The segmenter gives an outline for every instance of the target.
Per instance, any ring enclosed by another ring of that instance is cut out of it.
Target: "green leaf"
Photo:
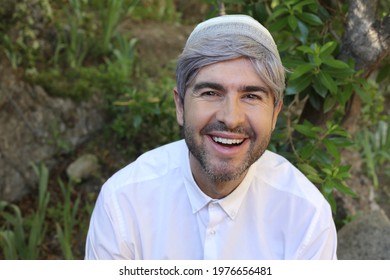
[[[345,148],[352,145],[354,143],[348,138],[349,136],[350,135],[344,136],[346,135],[339,135],[343,137],[336,137],[332,140],[336,146]],[[345,134],[348,134],[346,131]],[[333,134],[336,135],[338,134]]]
[[[293,15],[289,15],[287,19],[288,19],[288,23],[291,29],[294,31],[296,30],[298,25],[298,21],[296,17]]]
[[[306,45],[302,45],[304,46],[299,46],[297,49],[302,52],[306,54],[313,54],[315,53],[314,49]]]
[[[281,5],[277,7],[276,7],[273,11],[269,18],[270,22],[271,21],[277,18],[282,15],[288,14],[289,12],[287,8],[287,7]]]
[[[318,174],[317,170],[313,167],[310,165],[306,163],[298,163],[297,166],[303,173],[308,174]]]
[[[357,197],[357,194],[350,188],[344,184],[342,183],[336,183],[335,186],[336,189],[342,193],[346,194],[353,197]]]
[[[318,148],[314,151],[312,160],[313,160],[320,166],[327,164],[329,164],[332,160],[330,158],[330,154],[325,152],[323,149],[318,149]]]
[[[318,175],[320,174],[308,174],[307,177],[312,183],[317,184],[322,184],[324,180]]]
[[[315,94],[311,94],[309,97],[309,101],[310,103],[313,107],[314,108],[318,111],[322,110],[323,98],[322,99],[319,95]]]
[[[350,68],[348,64],[340,60],[332,59],[325,59],[327,60],[323,60],[323,63],[331,67],[338,69],[348,69]]]
[[[388,64],[386,64],[382,67],[379,70],[377,78],[377,82],[380,83],[386,79],[389,79],[390,75],[390,64],[387,60]]]
[[[323,58],[324,57],[331,55],[337,47],[337,43],[335,41],[331,41],[327,43],[320,48],[320,54]]]
[[[306,89],[311,83],[312,79],[310,75],[304,75],[299,78],[288,82],[288,85],[286,89],[286,95],[294,95],[299,93]]]
[[[333,96],[327,96],[327,97],[324,102],[323,109],[324,113],[326,113],[330,111],[330,110],[334,108],[337,103],[337,98]]]
[[[320,56],[316,53],[311,57],[312,62],[319,67],[320,65],[321,67],[322,61],[322,60]]]
[[[309,72],[315,68],[317,66],[310,64],[301,64],[303,65],[299,65],[293,72],[289,79],[291,81],[296,79]]]
[[[329,139],[325,139],[324,138],[323,143],[329,153],[335,158],[336,162],[339,162],[340,158],[340,154],[338,150],[336,145],[330,140]]]
[[[354,69],[353,69],[348,66],[348,68],[341,69],[339,68],[335,68],[328,66],[325,63],[324,66],[322,69],[322,71],[334,77],[339,80],[345,79],[349,77],[355,72]]]
[[[340,136],[347,137],[349,136],[348,132],[342,127],[335,123],[331,121],[327,121],[326,124],[327,129],[327,133],[330,135],[336,135]]]
[[[309,34],[309,29],[302,21],[298,20],[298,28],[300,33],[299,38],[299,39],[303,45],[307,43],[307,39]]]
[[[313,167],[310,165],[306,163],[298,163],[297,165],[298,169],[302,172],[314,183],[322,183],[323,181],[319,175],[317,170]]]
[[[297,2],[293,9],[297,11],[300,11],[301,12],[304,6],[311,5],[318,5],[316,1],[310,0],[307,0],[303,1],[295,1]]]
[[[317,138],[318,134],[318,128],[317,128],[310,124],[306,122],[303,124],[295,124],[293,127],[295,130],[302,134],[311,138]]]
[[[266,7],[263,3],[255,3],[253,7],[253,14],[254,18],[258,19],[261,22],[266,22],[266,21],[268,17],[269,16],[267,12]]]
[[[322,83],[317,75],[316,77],[315,75],[312,81],[312,85],[315,90],[321,97],[326,98],[326,97],[328,94],[328,90]]]
[[[361,89],[360,85],[354,84],[352,86],[356,93],[357,93],[364,103],[370,104],[372,100],[371,96],[362,88]]]
[[[299,153],[300,157],[304,160],[309,160],[310,157],[312,157],[313,153],[315,150],[315,149],[314,145],[310,144],[308,144],[301,148],[299,149]]]
[[[321,19],[316,15],[311,13],[304,12],[298,16],[303,21],[313,26],[318,26],[323,25],[323,23]]]
[[[331,195],[326,196],[326,198],[328,201],[331,207],[332,213],[335,214],[336,214],[337,208],[337,203],[334,196],[330,194]]]
[[[283,60],[283,64],[286,68],[290,69],[294,69],[298,67],[300,65],[305,62],[301,59],[299,58],[289,57],[285,57]]]
[[[350,170],[351,166],[349,165],[343,165],[345,166],[341,166],[340,165],[339,170],[335,177],[338,179],[342,180],[350,178],[351,174],[350,175]]]
[[[335,93],[337,92],[337,86],[332,77],[328,74],[321,71],[318,75],[319,79],[321,82],[330,92]]]
[[[286,27],[288,23],[288,22],[287,18],[281,18],[270,25],[269,30],[271,32],[276,32],[280,31]]]

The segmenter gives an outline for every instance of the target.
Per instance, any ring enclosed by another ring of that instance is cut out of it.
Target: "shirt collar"
[[[233,192],[224,198],[219,201],[219,203],[222,208],[231,219],[234,220],[240,208],[249,188],[253,179],[256,162],[248,169],[248,171],[242,182],[240,184]]]
[[[235,219],[254,176],[254,172],[256,163],[256,161],[249,169],[244,179],[236,189],[229,195],[222,199],[218,200],[218,203],[225,212],[231,219]],[[209,203],[216,200],[211,198],[202,192],[196,183],[193,177],[190,166],[189,159],[189,151],[183,154],[183,163],[184,169],[183,169],[185,181],[185,185],[187,192],[192,208],[193,213],[197,212],[207,205]]]
[[[189,152],[187,147],[187,152],[183,153],[183,169],[184,181],[186,189],[192,208],[193,213],[197,212],[209,203],[212,199],[201,191],[194,179],[191,170],[189,160]]]

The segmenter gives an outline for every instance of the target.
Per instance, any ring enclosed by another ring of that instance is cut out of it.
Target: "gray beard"
[[[201,145],[196,144],[194,136],[194,132],[191,128],[187,127],[184,120],[183,134],[187,145],[190,152],[200,164],[204,172],[209,179],[210,180],[215,183],[220,183],[232,181],[239,179],[242,175],[246,173],[250,166],[262,156],[268,146],[271,136],[270,132],[260,143],[256,148],[254,142],[251,143],[249,151],[243,161],[237,169],[233,171],[228,171],[230,169],[230,164],[228,160],[222,163],[217,167],[212,166],[208,155]],[[205,127],[199,134],[203,135],[212,130],[227,131],[231,131],[222,124],[216,124]],[[256,140],[256,137],[252,131],[248,129],[236,129],[235,132],[245,132],[252,140]]]

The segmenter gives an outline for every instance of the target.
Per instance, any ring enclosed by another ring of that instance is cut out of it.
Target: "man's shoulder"
[[[143,165],[153,167],[162,165],[167,167],[167,163],[174,164],[182,160],[182,154],[188,152],[188,150],[184,140],[180,140],[178,141],[172,142],[153,149],[146,152],[139,156],[135,161],[131,163],[127,166],[125,168],[131,165]]]
[[[257,179],[263,181],[269,186],[280,191],[309,200],[323,200],[324,198],[317,187],[297,168],[287,159],[280,155],[270,151],[266,151],[258,162],[257,167]]]
[[[118,171],[107,180],[106,184],[110,184],[112,188],[120,188],[123,186],[156,180],[168,175],[185,164],[183,161],[188,150],[184,140],[177,141],[167,144],[146,152],[140,156],[134,161],[129,164]]]

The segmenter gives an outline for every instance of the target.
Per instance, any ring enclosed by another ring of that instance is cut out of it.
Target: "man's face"
[[[175,90],[175,99],[178,123],[183,127],[184,137],[191,154],[190,159],[191,169],[196,180],[206,177],[210,182],[221,183],[236,180],[242,180],[250,166],[263,154],[267,147],[282,104],[275,107],[273,95],[255,71],[250,61],[242,58],[216,63],[202,68],[191,85],[187,88],[183,105],[178,94]]]

